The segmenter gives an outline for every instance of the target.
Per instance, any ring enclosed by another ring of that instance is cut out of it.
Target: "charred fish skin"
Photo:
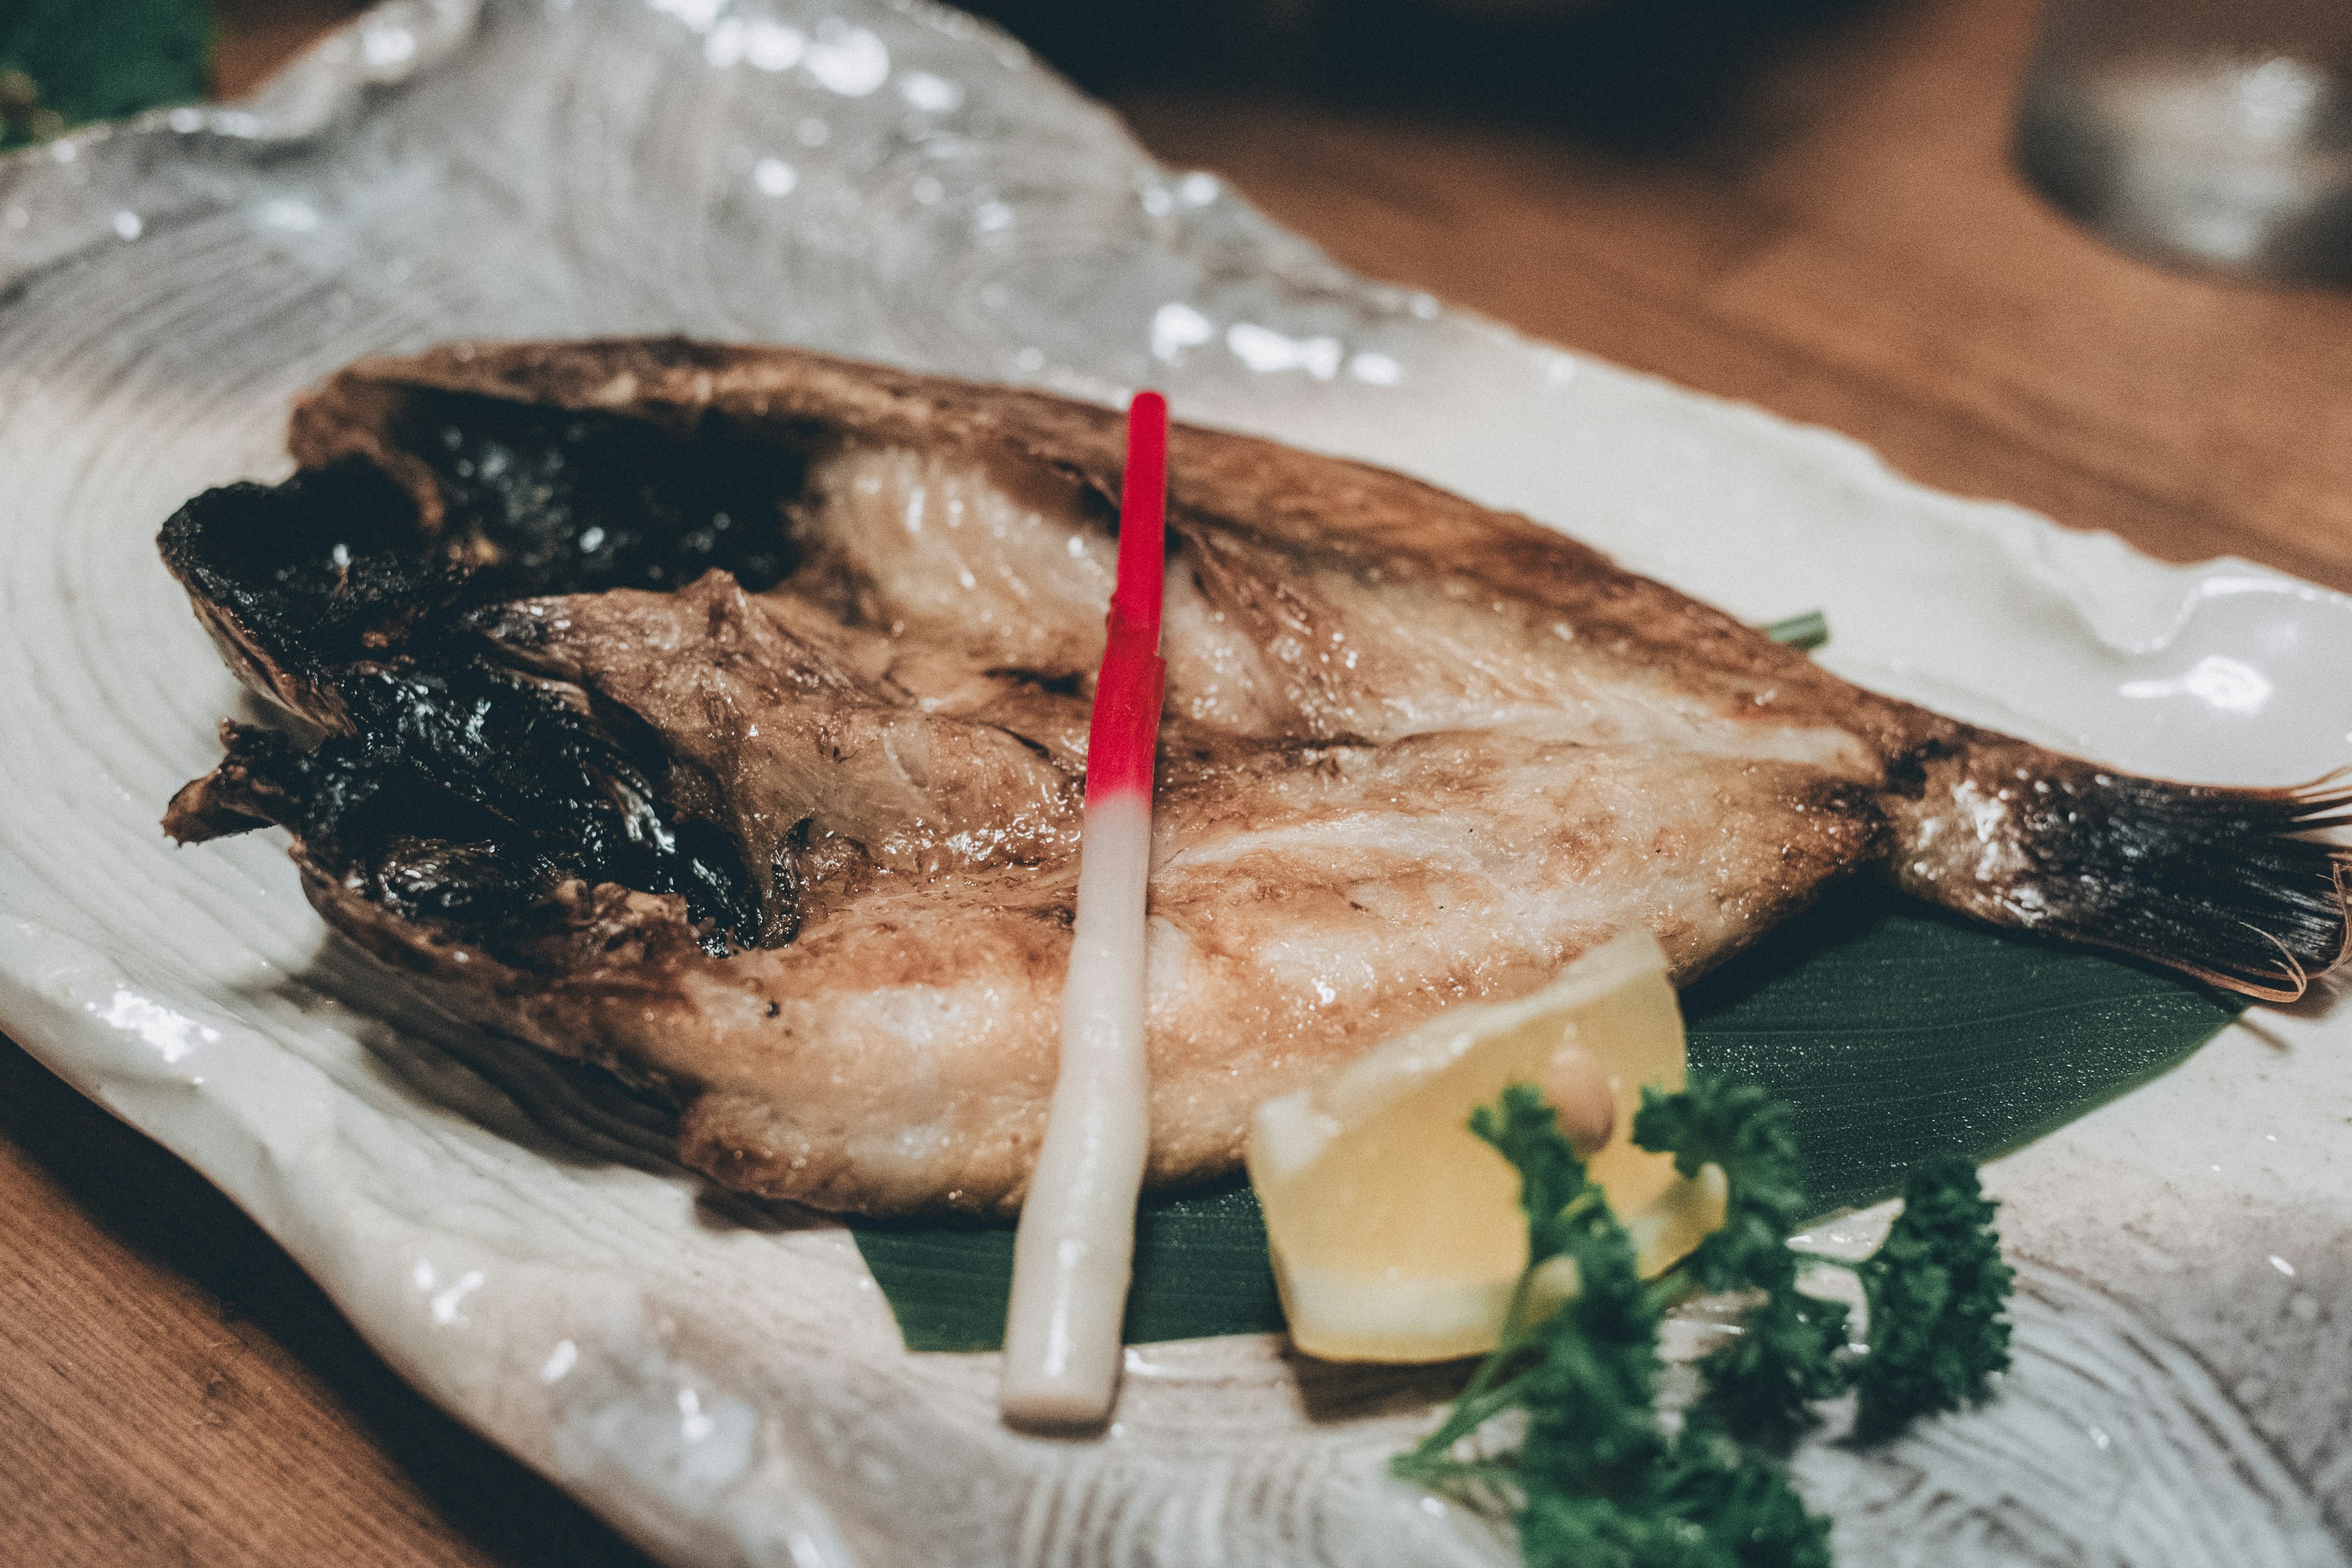
[[[324,737],[314,743],[229,725],[223,764],[174,798],[165,826],[186,843],[275,822],[289,829],[307,893],[331,923],[495,1031],[603,1064],[679,1107],[681,1158],[730,1187],[842,1211],[1000,1213],[1018,1205],[1044,1124],[1073,895],[1088,697],[1110,585],[1121,431],[1109,410],[798,353],[664,341],[454,346],[349,368],[297,405],[293,480],[207,492],[166,523],[160,544],[233,670]],[[1633,922],[1657,933],[1685,982],[1857,873],[1990,923],[2133,954],[2257,996],[2290,995],[2345,954],[2345,853],[2313,837],[2347,817],[2344,785],[2239,791],[2133,778],[1859,689],[1717,612],[1538,526],[1381,469],[1184,426],[1171,439],[1165,721],[1150,935],[1154,1184],[1205,1180],[1236,1166],[1249,1110],[1455,1001],[1514,996]]]
[[[2352,794],[2339,777],[2273,790],[2187,785],[2134,776],[1986,732],[1972,732],[1965,748],[1928,761],[1917,796],[1890,795],[1885,809],[1895,838],[1885,874],[1901,891],[1986,921],[2168,965],[2217,986],[2268,1001],[2292,1001],[2346,957],[2347,856],[2314,837],[2352,821]]]

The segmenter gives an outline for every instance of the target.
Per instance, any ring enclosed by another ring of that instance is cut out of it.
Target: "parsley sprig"
[[[1811,1402],[1836,1396],[1847,1387],[1845,1372],[1836,1358],[1847,1341],[1846,1307],[1798,1290],[1798,1257],[1785,1244],[1806,1216],[1791,1111],[1758,1086],[1702,1078],[1678,1095],[1646,1090],[1632,1132],[1638,1147],[1673,1153],[1677,1173],[1693,1177],[1707,1163],[1723,1169],[1727,1186],[1726,1223],[1703,1241],[1682,1268],[1701,1289],[1711,1291],[1759,1290],[1764,1297],[1742,1324],[1742,1332],[1700,1363],[1705,1390],[1696,1412],[1742,1439],[1783,1445],[1815,1421]]]
[[[1889,1435],[1916,1416],[1956,1409],[1979,1396],[1990,1375],[2008,1367],[2011,1328],[2002,1312],[2015,1276],[2002,1259],[1991,1223],[1997,1205],[1982,1196],[1972,1163],[1948,1154],[1923,1163],[1907,1178],[1904,1208],[1878,1251],[1856,1269],[1864,1286],[1873,1347],[1854,1380],[1859,1394],[1856,1430],[1866,1438]]]
[[[1696,1075],[1679,1095],[1647,1091],[1633,1131],[1640,1147],[1671,1152],[1685,1176],[1716,1164],[1727,1177],[1727,1222],[1664,1279],[1642,1281],[1633,1241],[1559,1131],[1556,1114],[1535,1088],[1515,1084],[1469,1125],[1517,1168],[1529,1229],[1529,1265],[1517,1284],[1497,1350],[1483,1363],[1442,1426],[1392,1465],[1407,1479],[1512,1509],[1529,1568],[1829,1568],[1828,1521],[1807,1510],[1773,1451],[1813,1422],[1812,1403],[1858,1388],[1857,1436],[1886,1436],[1911,1418],[1981,1397],[1989,1376],[2008,1364],[2008,1327],[2001,1315],[2011,1282],[1972,1165],[1954,1156],[1927,1162],[1906,1183],[1905,1209],[1880,1251],[1860,1266],[1875,1349],[1857,1364],[1846,1347],[1846,1309],[1798,1289],[1799,1260],[1786,1241],[1805,1215],[1791,1115],[1760,1089]],[[1699,1363],[1704,1391],[1675,1426],[1657,1415],[1658,1331],[1666,1306],[1692,1289],[1749,1293],[1756,1301],[1733,1342]],[[1456,1451],[1497,1416],[1516,1409],[1526,1423],[1516,1447],[1465,1458]]]

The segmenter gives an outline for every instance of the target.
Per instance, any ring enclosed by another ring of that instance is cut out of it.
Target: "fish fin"
[[[1919,793],[1895,792],[1884,801],[1894,835],[1889,874],[1905,892],[1994,924],[2130,954],[2264,1001],[2291,1001],[2348,955],[2347,895],[2352,893],[2352,845],[2329,841],[2328,830],[2352,823],[2352,769],[2294,787],[2257,789],[2185,784],[2134,775],[1980,731],[1921,763]]]

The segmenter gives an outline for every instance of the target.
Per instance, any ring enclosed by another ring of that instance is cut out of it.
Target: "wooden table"
[[[1414,285],[1543,337],[1862,437],[1917,479],[1961,492],[2012,500],[2178,560],[2232,552],[2352,589],[2352,296],[2248,289],[2178,276],[2116,256],[2041,205],[2009,170],[2004,153],[2011,98],[2032,36],[2032,0],[1895,0],[1805,40],[1748,88],[1725,132],[1675,156],[1631,160],[1462,114],[1335,108],[1296,96],[1159,88],[1118,101],[1164,160],[1218,170],[1272,215],[1360,271]],[[409,1393],[273,1244],[184,1166],[85,1103],[16,1049],[0,1042],[0,1564],[602,1564],[641,1561],[583,1510]],[[230,8],[221,85],[244,86],[343,8],[336,0],[248,0]]]

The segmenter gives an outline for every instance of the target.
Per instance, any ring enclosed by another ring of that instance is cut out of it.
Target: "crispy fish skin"
[[[1087,405],[780,350],[630,341],[453,347],[350,368],[297,406],[289,485],[208,492],[167,523],[161,544],[233,669],[329,736],[315,751],[231,725],[226,762],[174,799],[165,826],[185,842],[277,821],[291,829],[307,892],[331,922],[494,1029],[608,1067],[678,1105],[681,1158],[731,1188],[865,1214],[1016,1208],[1044,1129],[1075,884],[1088,686],[1102,647],[1122,446],[1118,416]],[[1181,426],[1171,437],[1167,658],[1151,902],[1152,1182],[1181,1184],[1235,1168],[1250,1109],[1454,1001],[1513,996],[1631,923],[1653,929],[1686,981],[1800,910],[1838,878],[1867,871],[1976,919],[2133,953],[2257,995],[2291,995],[2345,952],[2344,853],[2309,841],[2343,811],[2342,789],[2231,791],[2131,778],[1857,689],[1717,612],[1536,525],[1382,469]]]

